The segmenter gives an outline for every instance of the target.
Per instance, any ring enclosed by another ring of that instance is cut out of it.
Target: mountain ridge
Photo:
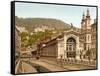
[[[24,27],[29,31],[33,31],[35,28],[43,26],[48,26],[50,28],[61,29],[65,29],[70,28],[70,25],[66,23],[61,20],[52,18],[20,18],[16,16],[15,17],[15,25],[19,26]]]

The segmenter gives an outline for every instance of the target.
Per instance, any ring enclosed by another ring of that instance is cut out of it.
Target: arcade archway
[[[67,58],[75,58],[76,56],[76,40],[72,37],[70,38],[68,38],[66,44],[66,46]]]

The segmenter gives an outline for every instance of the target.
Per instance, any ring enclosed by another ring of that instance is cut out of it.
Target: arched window
[[[76,49],[76,40],[73,38],[69,38],[67,41],[67,46],[66,50],[69,51],[75,51]]]

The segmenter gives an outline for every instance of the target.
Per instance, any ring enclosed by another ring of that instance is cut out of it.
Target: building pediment
[[[70,30],[64,32],[64,34],[68,35],[73,34],[79,36],[80,32],[79,30],[70,29]]]

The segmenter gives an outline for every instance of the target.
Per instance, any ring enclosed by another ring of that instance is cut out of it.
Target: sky
[[[83,11],[86,16],[86,14],[87,9],[89,9],[92,22],[94,21],[92,20],[96,18],[96,7],[79,6],[65,5],[60,5],[46,4],[29,3],[24,3],[16,2],[15,5],[15,15],[22,18],[53,18],[61,20],[65,22],[66,23],[71,24],[72,22],[73,26],[80,27],[81,27],[81,21],[83,13]]]

